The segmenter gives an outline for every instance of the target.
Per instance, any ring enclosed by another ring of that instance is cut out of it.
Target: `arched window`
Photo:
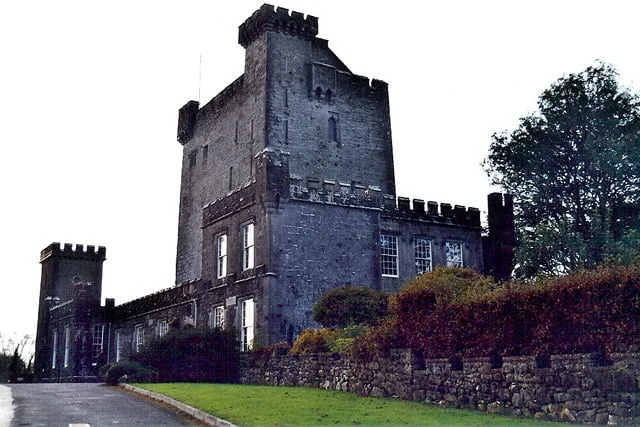
[[[331,102],[332,98],[333,91],[332,93],[331,89],[328,89],[326,92],[326,100],[329,104]]]
[[[316,99],[320,100],[322,94],[322,90],[321,87],[318,86],[315,90],[315,93]]]

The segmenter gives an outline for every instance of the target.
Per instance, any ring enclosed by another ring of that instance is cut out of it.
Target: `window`
[[[332,117],[331,116],[328,120],[328,140],[333,142],[337,142],[338,138],[337,137],[337,122],[336,118]]]
[[[104,325],[94,325],[93,344],[93,358],[96,359],[103,349],[104,335]]]
[[[52,369],[55,369],[56,367],[57,350],[58,338],[57,330],[53,330],[53,342],[52,361]]]
[[[243,270],[250,269],[254,267],[254,223],[249,223],[242,227],[243,245]]]
[[[321,87],[318,86],[315,90],[315,96],[317,100],[320,100],[322,93],[322,91]]]
[[[241,323],[242,327],[241,332],[241,351],[247,351],[251,350],[253,346],[254,334],[254,318],[255,304],[253,299],[248,299],[241,302]]]
[[[227,235],[223,234],[216,238],[217,244],[217,278],[221,278],[226,277],[227,273]]]
[[[144,344],[144,330],[142,326],[140,325],[135,326],[133,343],[135,351],[138,352],[143,344]]]
[[[381,272],[383,276],[398,277],[398,247],[397,236],[389,235],[380,235],[381,257]]]
[[[197,151],[194,151],[190,153],[189,158],[189,167],[191,168],[195,166],[196,165],[197,157]]]
[[[210,327],[224,329],[225,319],[225,310],[224,306],[218,306],[212,308],[209,313],[209,323]]]
[[[67,326],[65,326],[65,341],[64,360],[63,367],[67,368],[69,366],[70,352],[70,345],[71,337],[70,328],[67,324]]]
[[[234,142],[237,143],[238,143],[239,125],[238,121],[236,119],[235,127],[235,131]]]
[[[204,167],[206,167],[208,162],[208,153],[209,147],[210,146],[207,145],[203,146],[203,151],[202,156],[203,154],[202,165]]]
[[[115,335],[116,353],[116,362],[118,362],[122,360],[122,335],[120,331],[117,331]]]
[[[431,241],[427,239],[421,238],[416,238],[414,242],[414,253],[416,270],[416,274],[418,275],[423,273],[432,271]]]
[[[169,325],[167,320],[163,320],[158,323],[158,336],[161,337],[167,334],[169,329]]]
[[[328,89],[326,92],[326,100],[329,104],[332,100],[332,93],[331,89]]]
[[[463,267],[462,244],[457,242],[446,242],[446,266],[452,266]]]

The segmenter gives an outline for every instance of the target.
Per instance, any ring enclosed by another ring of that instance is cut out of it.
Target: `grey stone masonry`
[[[454,363],[447,359],[422,360],[409,349],[391,350],[388,357],[367,363],[359,362],[347,355],[329,354],[301,355],[273,355],[266,361],[253,361],[247,356],[242,373],[243,383],[282,386],[301,386],[353,392],[363,396],[392,397],[449,407],[474,409],[490,413],[514,415],[549,420],[604,424],[637,425],[640,420],[640,353],[610,354],[604,367],[600,354],[552,355],[549,362],[543,363],[532,356],[506,357],[499,363],[488,358],[462,359],[461,363]]]

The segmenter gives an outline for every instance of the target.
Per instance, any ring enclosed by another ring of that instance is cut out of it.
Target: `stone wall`
[[[301,386],[355,392],[361,396],[393,397],[450,407],[474,409],[491,413],[515,415],[550,420],[605,424],[637,424],[640,420],[639,384],[640,378],[640,354],[613,354],[605,359],[594,354],[561,355],[542,361],[530,356],[510,357],[497,361],[486,358],[468,359],[453,363],[447,359],[422,360],[410,350],[393,350],[387,358],[368,363],[358,363],[347,355],[325,354],[300,356],[294,355],[272,355],[267,361],[245,360],[241,378],[242,383],[284,386]]]

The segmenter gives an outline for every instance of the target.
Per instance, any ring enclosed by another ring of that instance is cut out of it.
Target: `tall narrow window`
[[[223,234],[216,238],[217,242],[217,278],[224,278],[227,274],[227,235]]]
[[[284,94],[284,107],[288,107],[289,105],[288,101],[288,97],[289,93],[288,88],[286,88]]]
[[[254,267],[254,223],[250,223],[242,226],[243,248],[243,271]]]
[[[398,247],[397,236],[389,235],[381,235],[380,240],[381,270],[382,276],[393,277],[398,277]]]
[[[224,329],[225,319],[225,306],[217,306],[210,309],[209,315],[209,323],[210,327],[215,328]]]
[[[161,320],[158,324],[157,329],[157,333],[159,337],[162,337],[168,333],[169,329],[169,324],[167,320]]]
[[[94,325],[93,344],[93,357],[95,360],[103,350],[104,334],[104,329],[105,329],[104,325]]]
[[[115,335],[116,353],[116,362],[118,362],[122,360],[122,333],[118,330]]]
[[[233,187],[233,167],[230,167],[229,170],[229,191],[231,191]]]
[[[250,139],[253,140],[254,138],[254,119],[251,119],[250,124]]]
[[[202,166],[205,167],[207,166],[208,162],[208,153],[209,147],[210,146],[206,145],[202,147],[204,148],[203,149],[202,156],[203,154],[202,162]]]
[[[134,333],[134,337],[133,342],[135,351],[138,352],[144,343],[144,330],[142,326],[143,325],[137,325],[135,328]]]
[[[338,140],[337,118],[333,117],[333,116],[328,119],[328,140],[332,142],[337,142]]]
[[[285,120],[285,127],[284,131],[285,135],[285,141],[288,141],[289,137],[289,121],[287,120]]]
[[[237,143],[238,143],[239,125],[238,121],[236,119],[235,127],[235,131],[234,142]]]
[[[241,351],[247,351],[251,350],[253,346],[254,334],[255,303],[253,299],[248,299],[241,302],[241,323],[242,327],[241,334]]]
[[[432,271],[431,241],[427,239],[421,238],[416,238],[414,242],[414,253],[416,270],[416,274],[418,275],[423,273]]]
[[[319,100],[321,99],[322,91],[321,87],[318,86],[315,90],[315,96],[317,100]]]
[[[70,349],[71,335],[70,328],[67,324],[67,326],[65,326],[65,341],[64,360],[63,367],[67,368],[69,366],[70,354]]]
[[[57,330],[53,330],[53,341],[52,360],[52,369],[56,369],[57,349],[58,341],[58,337]]]
[[[326,98],[326,100],[329,104],[332,100],[332,98],[333,92],[330,90],[332,89],[328,89],[325,96]]]
[[[189,154],[189,167],[192,168],[196,165],[197,159],[197,151],[194,151]]]
[[[462,244],[457,242],[445,242],[446,256],[446,260],[447,266],[452,266],[463,267],[463,261]]]

